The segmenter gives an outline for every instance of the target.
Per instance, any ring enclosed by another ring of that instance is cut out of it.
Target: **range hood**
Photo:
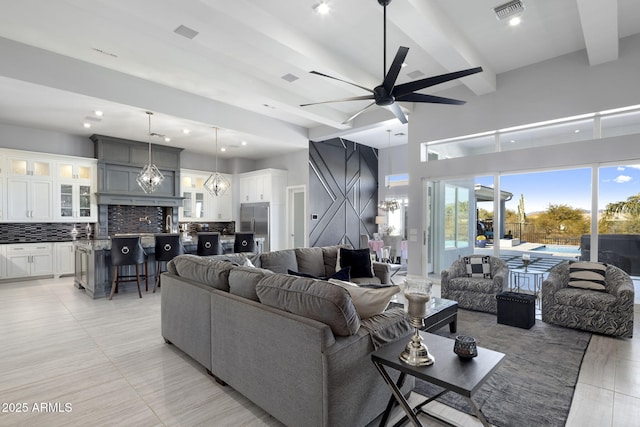
[[[152,144],[152,161],[160,170],[165,177],[161,185],[154,193],[148,194],[143,192],[136,180],[139,172],[148,161],[148,144],[137,141],[128,140],[101,135],[92,135],[91,139],[95,145],[95,156],[98,160],[98,178],[97,205],[104,205],[149,206],[166,207],[181,207],[183,198],[180,194],[179,186],[180,172],[180,153],[183,149]]]

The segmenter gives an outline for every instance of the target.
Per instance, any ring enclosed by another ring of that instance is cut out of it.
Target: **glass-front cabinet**
[[[232,194],[230,189],[225,195],[216,197],[211,195],[207,190],[204,185],[211,174],[211,172],[193,170],[185,169],[181,169],[181,194],[184,198],[183,205],[179,210],[179,221],[230,221],[232,218]],[[222,174],[229,183],[232,183],[233,176],[229,174]]]
[[[58,204],[56,213],[57,219],[93,222],[97,220],[97,207],[95,203],[94,188],[94,183],[96,175],[96,168],[95,163],[91,162],[73,161],[59,161],[57,169],[57,202]]]

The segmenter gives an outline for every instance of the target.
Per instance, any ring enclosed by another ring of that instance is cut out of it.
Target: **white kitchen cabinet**
[[[0,245],[0,279],[5,279],[7,275],[6,270],[6,245]]]
[[[270,169],[261,170],[242,174],[239,176],[240,198],[240,203],[248,203],[265,202],[282,203],[284,200],[287,181],[287,172],[282,170]]]
[[[74,247],[73,242],[54,242],[55,268],[54,272],[56,276],[74,274],[75,260]]]
[[[13,151],[6,158],[6,171],[7,179],[6,200],[7,206],[5,220],[10,221],[23,221],[27,222],[42,221],[49,221],[53,219],[52,187],[52,161],[35,156],[28,153]]]
[[[210,172],[182,169],[180,182],[181,184],[181,194],[184,198],[183,205],[179,210],[179,221],[230,221],[232,218],[232,195],[230,189],[224,196],[212,196],[203,185],[211,174]],[[232,175],[222,174],[229,182],[233,186]]]
[[[8,156],[7,159],[8,170],[7,172],[8,176],[14,176],[47,178],[51,178],[52,174],[52,162],[49,160],[37,157],[24,153],[24,155]]]
[[[53,275],[53,264],[52,243],[26,243],[24,244],[12,244],[6,245],[6,278],[18,278],[36,276]]]
[[[35,179],[28,176],[21,178],[17,178],[9,177],[7,183],[7,220],[12,221],[49,221],[53,219],[52,186],[51,180],[47,180]]]
[[[55,219],[66,221],[91,222],[97,221],[97,206],[95,198],[96,179],[97,169],[96,162],[68,159],[57,162],[56,185],[56,196]]]

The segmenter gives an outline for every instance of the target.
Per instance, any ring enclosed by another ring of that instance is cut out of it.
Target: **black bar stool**
[[[197,255],[201,256],[216,255],[222,254],[222,249],[220,239],[220,234],[217,232],[201,232],[197,233],[197,237],[198,241],[197,246]]]
[[[235,253],[248,252],[256,252],[256,246],[254,233],[235,233],[234,250]]]
[[[153,291],[154,294],[160,285],[160,278],[162,263],[166,264],[175,257],[184,253],[184,248],[181,242],[179,234],[155,234],[155,249],[156,271],[156,278]]]
[[[144,273],[147,288],[148,290],[148,268],[146,260],[146,254],[142,246],[140,236],[136,237],[116,237],[111,240],[111,263],[113,267],[113,280],[109,300],[111,300],[115,292],[117,292],[118,284],[122,282],[136,281],[139,295],[141,299],[140,278],[139,264],[144,264],[145,269]],[[135,276],[119,276],[118,272],[120,266],[125,266],[127,265],[135,265],[136,272]]]

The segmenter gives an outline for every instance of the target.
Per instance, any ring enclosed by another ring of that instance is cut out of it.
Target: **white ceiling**
[[[320,16],[312,9],[320,0],[135,0],[35,0],[3,1],[0,21],[0,122],[88,136],[94,133],[147,141],[147,109],[154,112],[151,131],[171,137],[171,143],[155,137],[152,142],[212,154],[214,145],[212,126],[220,127],[219,143],[229,149],[224,155],[255,159],[304,148],[310,134],[345,138],[379,148],[406,142],[407,127],[400,124],[389,111],[377,108],[345,126],[342,122],[367,104],[367,100],[302,107],[298,104],[363,95],[362,89],[308,73],[313,69],[373,89],[383,78],[383,9],[376,0],[326,0],[332,9],[330,15]],[[394,0],[387,8],[387,64],[391,62],[399,45],[411,48],[397,82],[415,81],[407,74],[419,72],[425,77],[482,65],[485,72],[423,91],[430,94],[462,83],[476,96],[495,91],[498,74],[586,48],[590,66],[618,59],[618,39],[640,32],[640,0],[523,0],[525,8],[520,27],[512,27],[496,18],[492,9],[507,0]],[[173,32],[180,24],[199,32],[190,40]],[[299,78],[291,83],[281,78],[289,73]],[[95,109],[105,111],[101,119],[92,115]],[[182,133],[183,127],[193,130],[188,136]],[[84,121],[92,124],[90,130],[82,127]],[[412,105],[406,105],[410,121]],[[437,108],[465,108],[444,105]]]

